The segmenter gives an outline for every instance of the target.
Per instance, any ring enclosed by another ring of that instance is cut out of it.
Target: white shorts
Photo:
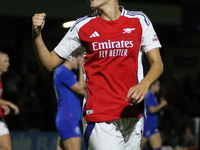
[[[84,118],[83,120],[83,124],[84,136],[85,144],[88,150],[140,150],[141,146],[142,135],[143,125],[143,117],[141,118],[123,118],[106,122],[97,122],[95,123],[91,122],[87,122]]]
[[[9,131],[7,126],[5,122],[0,121],[0,136],[5,134],[9,134]]]

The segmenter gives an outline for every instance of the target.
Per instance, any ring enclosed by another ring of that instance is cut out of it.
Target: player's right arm
[[[41,31],[43,28],[44,27],[46,14],[45,13],[41,13],[39,14],[35,14],[32,18],[32,32],[34,47],[36,54],[37,59],[41,67],[43,67],[50,71],[51,71],[59,65],[64,60],[60,57],[59,57],[55,51],[50,52],[47,48],[43,41]]]

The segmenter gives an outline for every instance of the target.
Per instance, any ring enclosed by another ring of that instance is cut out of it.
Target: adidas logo
[[[90,38],[99,37],[100,36],[96,30],[90,37]]]

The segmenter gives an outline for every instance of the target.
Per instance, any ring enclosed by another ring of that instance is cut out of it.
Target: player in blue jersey
[[[79,51],[76,51],[76,54],[74,54],[72,61],[64,61],[62,65],[59,66],[56,70],[54,74],[54,82],[55,92],[57,97],[58,107],[56,118],[56,127],[59,133],[58,143],[57,148],[57,150],[80,150],[81,148],[81,129],[80,125],[81,121],[81,103],[78,94],[84,95],[86,91],[85,90],[85,83],[83,75],[83,53]],[[78,82],[76,76],[72,70],[72,69],[76,69],[79,70],[79,77]]]
[[[155,95],[155,94],[159,92],[160,88],[160,82],[161,81],[157,80],[150,86],[148,93],[145,98],[146,106],[146,118],[144,118],[144,129],[143,133],[142,144],[141,149],[143,149],[149,139],[149,141],[151,146],[153,150],[161,150],[162,142],[161,143],[161,138],[157,125],[157,113],[164,107],[168,104],[166,100],[163,98],[161,98],[160,104],[159,104],[157,99]]]

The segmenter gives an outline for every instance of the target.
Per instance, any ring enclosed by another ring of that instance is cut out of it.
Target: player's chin
[[[92,4],[91,3],[90,8],[93,10],[98,10],[98,7],[97,7]]]
[[[7,72],[9,70],[7,69],[3,69],[2,72]]]

